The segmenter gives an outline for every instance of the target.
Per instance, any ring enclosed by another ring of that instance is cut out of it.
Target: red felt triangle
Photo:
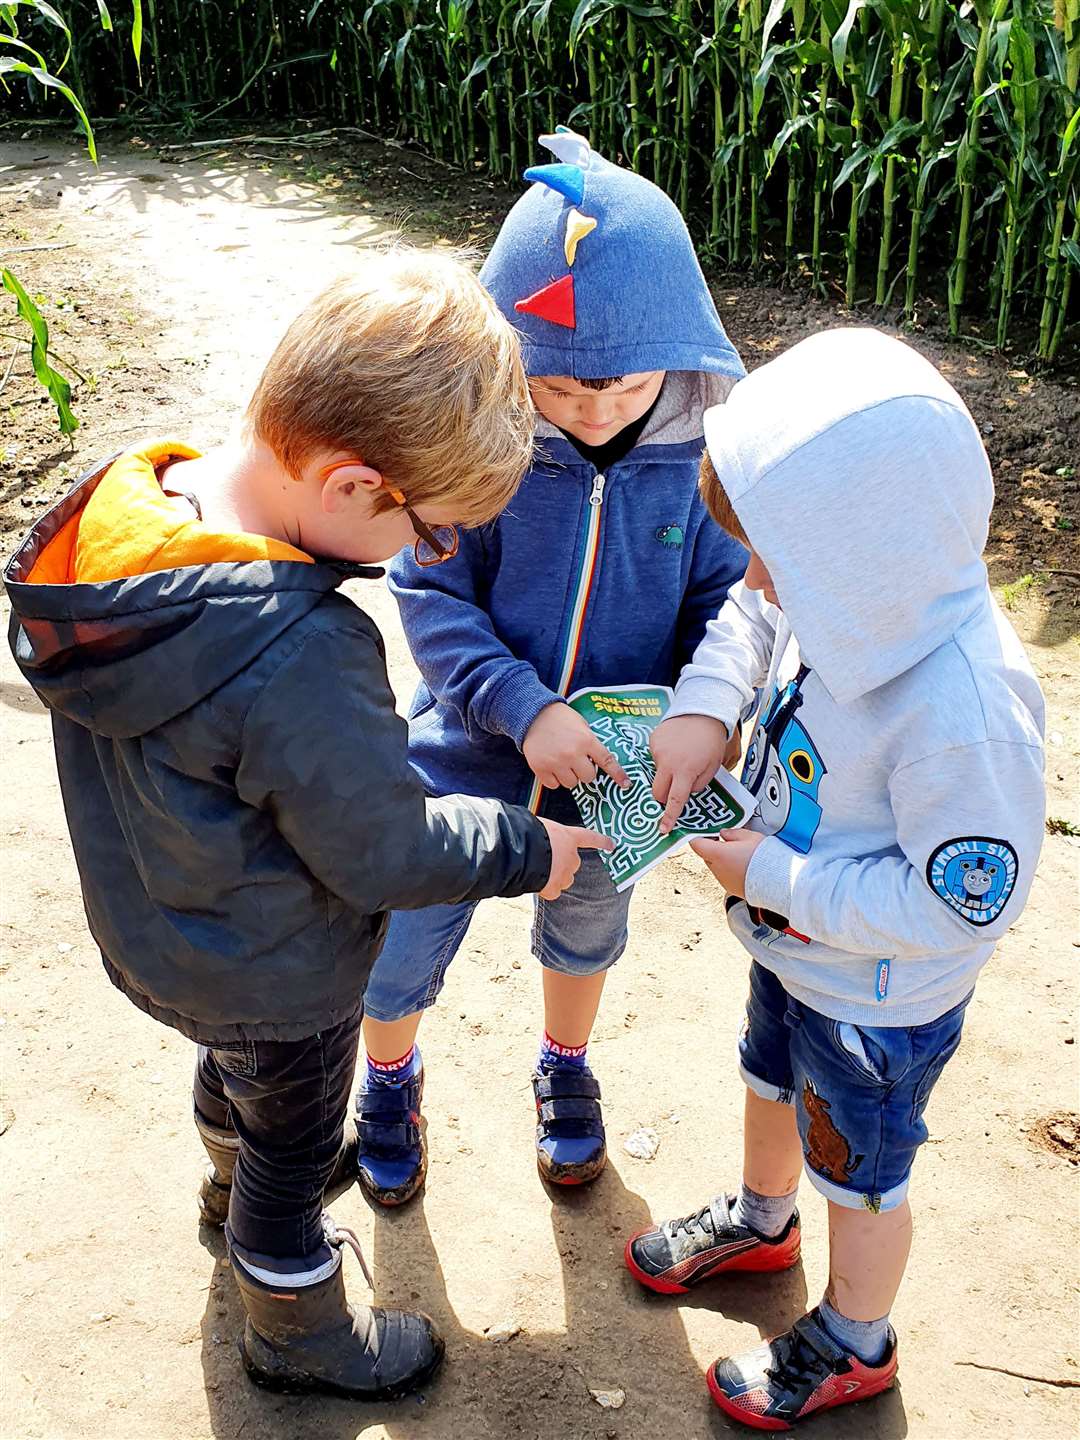
[[[515,308],[518,312],[532,314],[550,322],[572,329],[576,328],[573,277],[568,275],[524,299],[516,302]]]

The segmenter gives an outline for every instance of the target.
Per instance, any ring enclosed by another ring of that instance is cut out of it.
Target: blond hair
[[[352,452],[378,471],[413,504],[450,506],[461,524],[480,525],[493,519],[506,507],[518,486],[532,455],[534,417],[516,335],[463,259],[459,255],[398,248],[364,257],[356,274],[336,281],[318,296],[289,327],[260,378],[247,411],[249,424],[289,473],[299,479],[305,464],[320,450]],[[387,509],[395,502],[381,490],[375,508]]]
[[[717,475],[709,454],[705,450],[701,462],[699,476],[699,490],[703,501],[712,519],[730,535],[748,548],[752,548],[741,523]]]

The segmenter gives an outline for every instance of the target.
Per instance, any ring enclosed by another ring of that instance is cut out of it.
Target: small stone
[[[97,1312],[90,1316],[90,1323],[95,1324],[105,1323],[116,1317],[110,1312]]]
[[[59,953],[68,953],[74,948],[72,944],[68,942],[62,942],[57,945],[57,949]]]
[[[1059,731],[1051,731],[1048,736],[1049,743],[1055,746],[1060,747],[1063,743],[1063,734]]]
[[[647,1128],[641,1128],[631,1134],[624,1143],[624,1150],[635,1159],[649,1160],[653,1159],[657,1153],[660,1145],[660,1138],[654,1129]]]
[[[521,1327],[518,1323],[508,1321],[498,1325],[487,1327],[484,1332],[485,1338],[494,1344],[503,1344],[507,1343],[521,1332]]]
[[[607,1390],[590,1389],[590,1393],[595,1401],[601,1408],[610,1409],[619,1409],[624,1405],[626,1397],[623,1389]]]
[[[1073,1036],[1070,1036],[1065,1038],[1064,1043],[1067,1045],[1072,1045],[1076,1042]]]

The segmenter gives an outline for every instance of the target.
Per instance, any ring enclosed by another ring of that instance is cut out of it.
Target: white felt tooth
[[[551,151],[561,162],[579,166],[584,170],[588,167],[591,151],[587,138],[566,129],[554,134],[540,135],[539,143]]]

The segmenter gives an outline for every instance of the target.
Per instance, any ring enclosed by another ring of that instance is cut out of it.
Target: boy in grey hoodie
[[[742,776],[759,801],[750,829],[694,846],[726,890],[729,925],[753,958],[739,1066],[747,1087],[743,1183],[736,1198],[721,1194],[693,1215],[649,1229],[627,1243],[626,1263],[641,1284],[674,1294],[727,1270],[783,1270],[799,1258],[800,1228],[795,1202],[800,1165],[830,1204],[830,1277],[824,1299],[789,1331],[749,1354],[716,1362],[707,1380],[723,1411],[758,1429],[784,1429],[818,1411],[888,1389],[897,1371],[896,1339],[887,1318],[906,1265],[912,1232],[907,1187],[915,1151],[928,1137],[923,1112],[934,1084],[959,1043],[965,1007],[997,940],[1020,915],[1034,875],[1044,827],[1043,699],[1021,645],[992,599],[982,558],[993,497],[991,473],[976,427],[959,397],[931,365],[902,343],[868,329],[816,335],[738,384],[724,409],[707,413],[702,492],[713,518],[750,547],[751,561],[680,678],[671,714],[654,733],[657,796],[672,823],[692,790],[713,773],[741,710],[762,686],[762,705]]]

